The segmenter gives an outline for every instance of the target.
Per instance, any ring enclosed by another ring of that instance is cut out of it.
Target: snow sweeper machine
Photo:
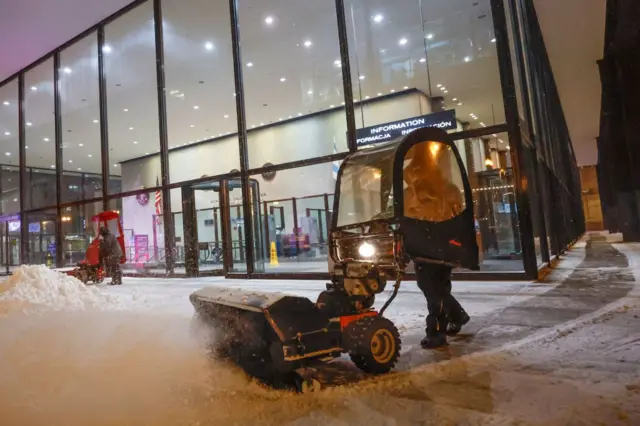
[[[103,282],[106,274],[103,266],[100,261],[100,244],[99,231],[101,227],[107,227],[116,238],[123,254],[120,260],[121,265],[126,262],[124,239],[119,213],[115,211],[106,211],[94,216],[91,219],[93,225],[95,237],[91,242],[88,247],[85,254],[85,259],[79,262],[73,270],[67,271],[67,275],[73,276],[85,284],[92,283],[98,284]]]
[[[331,280],[315,302],[303,297],[273,293],[262,293],[208,286],[191,294],[190,300],[195,309],[194,325],[205,329],[216,353],[234,361],[252,376],[267,381],[290,377],[302,391],[320,385],[308,371],[316,371],[314,366],[348,353],[353,363],[366,374],[381,374],[391,371],[399,359],[401,343],[397,327],[383,315],[396,295],[411,259],[478,270],[478,248],[475,235],[471,191],[462,160],[451,138],[442,130],[422,127],[395,141],[350,154],[341,164],[337,178],[330,235],[330,256]],[[394,281],[392,294],[378,312],[373,308],[375,297],[386,289],[388,280]],[[450,203],[451,187],[456,188],[457,200]]]

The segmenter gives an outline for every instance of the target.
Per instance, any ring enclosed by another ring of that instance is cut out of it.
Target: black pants
[[[415,267],[418,285],[424,294],[427,300],[428,313],[427,320],[427,333],[441,332],[445,332],[449,321],[457,322],[464,311],[460,304],[451,294],[451,278],[452,268],[448,266],[428,263],[415,262]]]
[[[120,264],[121,263],[107,263],[106,266],[106,274],[112,278],[112,284],[122,284],[122,270]]]

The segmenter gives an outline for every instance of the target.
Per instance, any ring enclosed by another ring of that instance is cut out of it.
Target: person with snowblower
[[[442,145],[435,143],[412,146],[406,158],[411,161],[404,171],[404,178],[407,185],[404,192],[405,215],[422,220],[440,222],[453,218],[463,210],[464,204],[460,189],[444,176],[439,159],[443,153],[439,151]],[[419,287],[424,294],[427,301],[428,315],[426,321],[426,336],[421,342],[422,347],[426,349],[438,348],[447,345],[446,334],[454,335],[460,332],[463,325],[469,321],[469,316],[451,293],[451,280],[452,270],[451,266],[434,263],[413,261]]]
[[[106,275],[112,277],[111,285],[122,285],[122,272],[120,264],[122,253],[120,245],[117,239],[110,231],[108,227],[102,226],[99,231],[99,236],[101,240],[99,249],[100,257],[100,263],[105,265]]]

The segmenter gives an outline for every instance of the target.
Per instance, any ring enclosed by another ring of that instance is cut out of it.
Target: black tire
[[[349,325],[344,331],[344,335],[345,347],[348,351],[351,359],[357,367],[366,373],[375,374],[382,374],[387,373],[394,368],[399,358],[401,347],[401,342],[398,330],[391,321],[383,317],[374,316],[376,317],[365,317]]]

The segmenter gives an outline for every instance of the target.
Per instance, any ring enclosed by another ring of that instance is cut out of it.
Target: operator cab
[[[403,273],[409,259],[440,263],[474,270],[478,269],[478,248],[475,237],[472,196],[468,179],[460,156],[453,142],[447,133],[438,129],[422,128],[392,142],[370,149],[364,149],[345,158],[338,174],[331,238],[331,257],[336,266],[336,275],[355,275],[356,269],[377,269],[376,273],[391,274]],[[354,274],[347,273],[350,268]]]

